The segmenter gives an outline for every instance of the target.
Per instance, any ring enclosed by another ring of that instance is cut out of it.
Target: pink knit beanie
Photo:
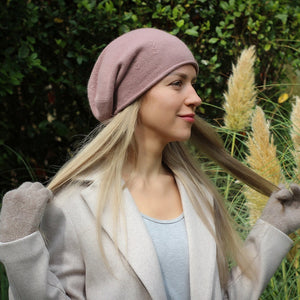
[[[192,64],[198,73],[198,65],[193,55],[186,45],[178,38],[164,31],[151,28],[144,28],[142,29],[137,29],[122,35],[107,45],[100,55],[92,71],[88,84],[88,95],[89,101],[93,114],[99,121],[103,121],[113,116],[136,100],[148,90],[175,69],[186,64]]]

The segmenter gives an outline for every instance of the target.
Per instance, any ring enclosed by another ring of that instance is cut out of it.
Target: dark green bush
[[[1,2],[0,12],[1,22],[0,42],[1,68],[0,74],[1,154],[0,160],[1,170],[1,193],[27,179],[45,181],[66,159],[68,154],[80,139],[97,124],[89,111],[86,94],[86,84],[92,67],[98,55],[106,44],[114,38],[127,31],[144,26],[152,26],[164,29],[177,35],[189,45],[199,62],[200,68],[198,87],[199,94],[205,102],[219,107],[223,99],[222,95],[231,69],[231,65],[244,47],[252,44],[256,45],[259,59],[257,66],[257,83],[265,87],[270,83],[279,83],[284,77],[284,66],[288,64],[298,67],[300,63],[298,55],[300,10],[294,1],[265,1],[253,0],[245,2],[241,0],[221,1],[208,0],[152,1],[91,1],[83,0],[69,1],[65,0],[43,1],[11,1]],[[212,106],[204,106],[207,119],[221,118],[223,112]],[[273,89],[269,92],[275,94],[279,90]]]

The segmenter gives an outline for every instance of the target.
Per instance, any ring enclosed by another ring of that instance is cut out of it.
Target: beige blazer
[[[105,265],[99,247],[96,226],[97,196],[98,191],[96,183],[88,187],[73,187],[65,189],[49,204],[41,225],[46,244],[40,232],[36,232],[22,239],[8,243],[0,243],[0,259],[5,265],[10,285],[10,299],[34,300],[51,299],[73,299],[104,300],[126,299],[135,300],[148,299],[163,300],[167,299],[157,256],[153,244],[144,224],[141,216],[127,188],[123,191],[124,217],[120,221],[116,232],[118,239],[118,250],[113,243],[114,230],[113,225],[113,213],[111,207],[106,207],[103,218],[103,246],[110,268]],[[189,245],[190,277],[190,289],[191,299],[214,300],[225,299],[220,287],[216,257],[216,246],[213,238],[195,212],[181,183],[177,181],[182,201]],[[252,283],[235,268],[231,273],[232,277],[228,287],[230,299],[243,300],[257,300],[266,285],[292,244],[291,240],[284,234],[265,222],[259,220],[247,239],[246,245],[251,251],[253,262],[257,270],[257,282]]]

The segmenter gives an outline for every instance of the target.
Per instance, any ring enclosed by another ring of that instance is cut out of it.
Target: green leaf
[[[220,43],[222,46],[226,46],[227,43],[226,40],[221,40]]]
[[[266,44],[264,47],[265,52],[266,51],[269,51],[271,47],[271,44]]]
[[[176,28],[170,32],[170,34],[175,35],[177,35],[178,31],[179,33],[179,28]]]
[[[38,124],[38,128],[42,130],[45,130],[49,123],[47,120],[44,120]]]
[[[228,10],[229,8],[229,6],[227,2],[223,1],[220,2],[220,7],[224,10]]]
[[[246,5],[244,3],[240,3],[242,4],[239,4],[238,10],[241,12],[245,10]]]
[[[202,106],[200,106],[199,111],[203,114],[205,114],[205,108]]]
[[[219,38],[214,37],[214,38],[209,39],[209,41],[207,41],[211,44],[214,44],[219,41]]]
[[[265,38],[264,34],[258,34],[258,39],[260,39],[260,40]]]
[[[10,80],[10,81],[12,85],[16,85],[16,86],[20,84],[21,83],[24,76],[23,74],[19,73],[15,73],[11,75]]]
[[[36,53],[32,53],[30,57],[31,57],[32,60],[36,60],[38,56],[38,54]]]
[[[179,20],[177,23],[176,21],[176,25],[179,29],[180,28],[184,25],[184,20],[183,19]]]
[[[28,36],[27,37],[27,41],[28,41],[32,44],[34,44],[36,40],[34,37]]]
[[[199,35],[198,31],[197,31],[199,26],[193,26],[195,27],[186,30],[185,33],[188,35],[198,37]]]
[[[275,17],[281,20],[283,24],[286,24],[288,16],[287,14],[277,14]]]
[[[134,23],[135,23],[139,20],[138,19],[137,15],[133,14],[131,18]]]
[[[72,51],[68,51],[67,56],[69,58],[71,58],[75,56],[75,53]]]
[[[59,45],[61,44],[62,40],[63,39],[55,39],[56,44]]]
[[[112,1],[109,1],[105,3],[105,11],[111,14],[112,12],[113,14],[114,8],[115,10],[114,5]]]
[[[178,15],[178,8],[176,7],[174,7],[172,11],[172,16],[173,14],[174,19],[176,19]]]
[[[29,53],[29,49],[26,44],[22,44],[22,45],[19,49],[18,53],[18,57],[21,59],[23,59],[27,57],[28,57]]]
[[[211,57],[210,61],[211,63],[215,63],[216,62],[218,58],[217,55],[213,55],[215,56]]]
[[[222,30],[218,25],[215,30],[216,30],[216,32],[220,38],[221,37],[223,36],[222,31]]]
[[[79,55],[79,57],[78,55],[76,59],[78,64],[81,65],[83,60],[83,56]]]
[[[69,130],[67,126],[63,123],[59,121],[55,120],[52,123],[54,128],[56,132],[59,136],[67,136],[69,132]]]
[[[229,0],[229,5],[232,7],[236,6],[235,5],[235,0]]]

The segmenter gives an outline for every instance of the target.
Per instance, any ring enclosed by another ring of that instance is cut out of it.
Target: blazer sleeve
[[[84,264],[81,256],[79,243],[72,222],[64,212],[53,204],[49,204],[42,222],[42,233],[38,231],[30,235],[18,240],[6,243],[0,243],[0,260],[4,264],[9,282],[10,288],[9,294],[11,299],[17,300],[22,299],[53,299],[57,300],[74,299],[85,299],[85,291]]]
[[[255,275],[254,281],[251,281],[247,276],[243,275],[238,267],[232,269],[231,273],[231,277],[228,288],[229,299],[250,300],[257,300],[266,287],[269,281],[285,256],[293,244],[292,240],[285,234],[263,220],[259,219],[251,231],[245,242],[245,247],[249,254]]]

